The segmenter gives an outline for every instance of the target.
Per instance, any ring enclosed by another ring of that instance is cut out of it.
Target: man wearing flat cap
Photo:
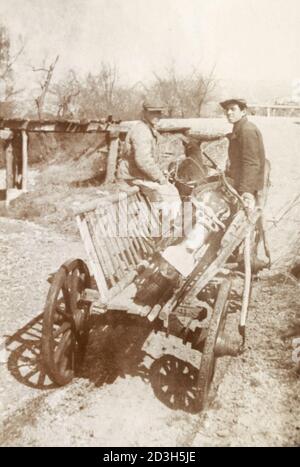
[[[118,163],[117,175],[119,179],[128,180],[138,179],[151,181],[161,184],[167,183],[167,180],[159,166],[159,147],[158,142],[160,137],[157,128],[158,123],[162,116],[163,107],[152,105],[145,102],[143,105],[142,116],[142,120],[138,121],[128,132],[125,143],[125,149]]]
[[[135,124],[129,131],[126,137],[123,152],[119,159],[117,170],[117,178],[139,186],[142,192],[145,193],[150,201],[156,203],[156,208],[171,219],[175,219],[179,211],[181,204],[181,200],[178,192],[175,186],[170,183],[159,165],[160,157],[160,153],[159,140],[161,137],[157,130],[158,123],[162,116],[163,111],[163,107],[154,104],[144,103],[142,113],[142,119]]]
[[[257,193],[263,188],[264,182],[265,154],[263,140],[260,130],[251,122],[247,118],[247,104],[244,99],[232,98],[219,103],[224,110],[228,120],[233,126],[233,130],[229,136],[229,147],[228,151],[229,161],[229,165],[228,176],[232,178],[234,187],[242,197],[246,206],[250,209],[254,208]]]

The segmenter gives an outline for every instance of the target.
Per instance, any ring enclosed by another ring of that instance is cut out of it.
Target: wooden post
[[[251,282],[251,229],[249,226],[246,235],[244,245],[244,259],[245,275],[243,295],[241,312],[240,319],[239,331],[243,338],[243,345],[245,340],[245,329],[248,312],[249,302],[250,298]]]
[[[5,151],[6,163],[6,190],[11,189],[14,187],[14,179],[13,160],[13,156],[14,158],[12,143],[10,140],[7,144]]]
[[[28,135],[26,131],[22,129],[22,190],[26,192],[27,190],[27,183],[28,163]]]
[[[107,163],[106,170],[105,184],[113,182],[115,179],[115,174],[116,170],[117,162],[119,147],[119,140],[118,135],[110,135],[109,148]]]

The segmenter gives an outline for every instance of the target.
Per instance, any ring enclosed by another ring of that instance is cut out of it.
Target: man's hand
[[[243,202],[246,209],[250,211],[251,211],[255,208],[255,204],[256,204],[254,195],[248,192],[244,192],[241,197],[242,197]]]

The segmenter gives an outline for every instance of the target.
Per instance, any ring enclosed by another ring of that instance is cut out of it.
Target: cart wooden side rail
[[[212,241],[205,263],[201,262],[184,282],[174,295],[163,307],[155,306],[154,310],[146,306],[137,306],[123,291],[130,285],[139,273],[140,268],[149,267],[158,248],[159,238],[153,238],[153,231],[160,232],[162,227],[158,218],[151,208],[151,203],[139,191],[138,187],[132,187],[127,191],[105,197],[82,206],[80,210],[76,210],[76,218],[84,246],[89,258],[89,263],[97,284],[98,291],[85,290],[85,299],[93,301],[95,307],[106,309],[120,309],[143,316],[148,316],[151,321],[158,316],[166,322],[169,315],[181,303],[180,313],[183,312],[183,300],[188,294],[190,303],[195,296],[217,273],[224,265],[234,249],[241,243],[251,225],[254,226],[256,221],[260,214],[259,208],[249,219],[243,210],[238,211],[230,226],[220,242],[216,240],[218,247]],[[124,227],[120,223],[122,214],[127,220],[127,226],[131,231],[129,236],[118,236],[119,231],[111,231],[116,227]],[[203,190],[208,190],[206,185]]]
[[[142,315],[149,312],[149,307],[138,306],[122,297],[117,298],[136,277],[141,269],[149,266],[157,250],[157,245],[161,235],[161,223],[155,210],[151,209],[151,204],[140,192],[138,187],[131,187],[125,191],[111,195],[84,205],[81,209],[76,211],[76,218],[82,240],[89,258],[89,263],[97,284],[98,292],[86,290],[85,296],[87,300],[90,292],[94,304],[107,309],[120,309]]]

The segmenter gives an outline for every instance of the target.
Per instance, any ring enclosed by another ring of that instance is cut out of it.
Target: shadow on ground
[[[57,386],[49,379],[43,366],[40,349],[41,345],[42,320],[43,314],[41,313],[11,336],[7,337],[5,344],[8,355],[7,365],[10,373],[14,376],[16,380],[25,385],[33,388],[42,389],[50,389]]]
[[[105,384],[112,384],[119,378],[127,375],[140,377],[144,381],[151,384],[155,396],[168,407],[174,410],[183,410],[189,413],[197,413],[197,391],[196,386],[198,369],[192,365],[172,355],[166,354],[155,359],[143,350],[143,345],[153,330],[153,326],[149,322],[142,318],[117,312],[112,312],[92,318],[91,329],[86,354],[80,368],[77,373],[78,377],[87,379],[94,383],[97,388]],[[27,386],[38,389],[49,389],[57,387],[48,377],[43,366],[41,351],[42,313],[6,340],[6,348],[9,354],[7,363],[8,369],[17,381]]]

